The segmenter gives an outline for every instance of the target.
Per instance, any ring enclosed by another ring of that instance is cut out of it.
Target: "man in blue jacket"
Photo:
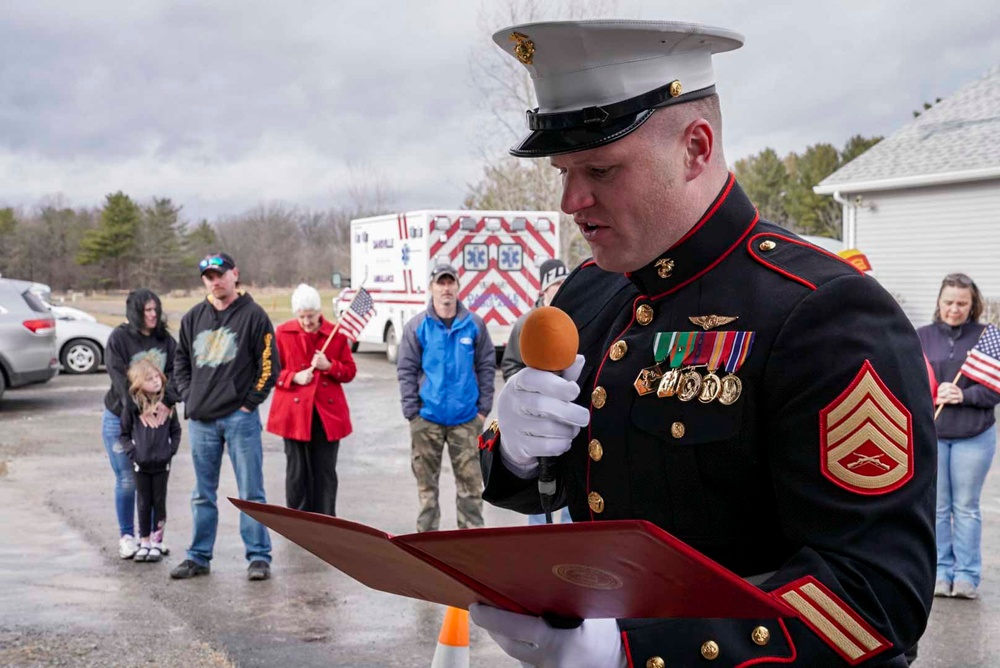
[[[458,272],[449,264],[438,264],[431,273],[431,300],[426,311],[415,316],[405,325],[400,345],[397,368],[403,414],[410,424],[412,444],[411,465],[417,481],[420,504],[417,526],[419,532],[438,530],[440,521],[439,478],[444,444],[448,444],[457,490],[457,523],[459,528],[483,527],[482,502],[483,481],[478,459],[477,441],[486,417],[492,407],[496,362],[493,343],[481,317],[468,311],[458,299]]]

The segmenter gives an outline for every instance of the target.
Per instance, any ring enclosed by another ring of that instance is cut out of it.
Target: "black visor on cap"
[[[716,93],[714,86],[673,97],[666,93],[669,85],[627,100],[607,105],[559,113],[539,114],[535,111],[528,111],[529,127],[536,128],[519,143],[510,149],[510,154],[516,157],[543,157],[581,151],[611,143],[631,133],[649,119],[655,109],[700,99]]]

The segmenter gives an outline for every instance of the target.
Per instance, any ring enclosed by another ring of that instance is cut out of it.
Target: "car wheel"
[[[398,352],[399,348],[394,326],[391,323],[386,329],[385,335],[386,351],[387,360],[388,360],[390,364],[396,365],[398,358]]]
[[[0,370],[0,397],[1,399],[6,388],[5,378],[2,370]]]
[[[101,354],[98,345],[91,341],[80,339],[74,339],[67,343],[62,349],[60,356],[61,363],[65,372],[71,374],[86,374],[96,371],[101,361]]]

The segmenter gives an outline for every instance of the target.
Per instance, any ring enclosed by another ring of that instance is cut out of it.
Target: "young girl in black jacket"
[[[181,436],[181,427],[176,413],[172,408],[168,420],[157,426],[154,417],[165,392],[166,377],[157,365],[145,358],[140,358],[129,367],[127,375],[129,383],[128,400],[122,413],[120,443],[134,466],[140,535],[140,547],[134,558],[138,562],[159,562],[164,552],[162,541],[166,517],[166,493],[171,459],[177,452]]]

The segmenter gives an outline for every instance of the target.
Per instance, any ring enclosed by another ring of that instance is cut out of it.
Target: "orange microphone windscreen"
[[[579,337],[577,329],[571,318],[563,311],[556,307],[544,306],[535,309],[529,313],[522,327],[519,340],[521,354],[524,362],[529,367],[545,371],[560,372],[570,367],[574,361],[579,347]]]

